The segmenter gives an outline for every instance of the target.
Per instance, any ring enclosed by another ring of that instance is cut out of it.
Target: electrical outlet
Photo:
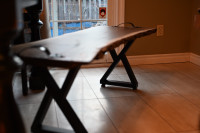
[[[163,36],[164,34],[164,25],[157,25],[157,36]]]

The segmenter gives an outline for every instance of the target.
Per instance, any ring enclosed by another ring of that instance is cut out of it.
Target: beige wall
[[[133,22],[136,26],[151,27],[155,27],[158,25],[163,24],[164,26],[164,36],[161,37],[157,37],[156,34],[146,37],[138,39],[136,41],[132,47],[127,53],[127,55],[138,55],[159,54],[176,53],[187,52],[189,51],[189,47],[191,31],[192,17],[192,0],[124,0],[126,1],[125,10],[125,21],[128,22]],[[198,1],[200,0],[195,0]]]
[[[194,21],[195,15],[199,15],[197,11],[197,8],[200,8],[200,0],[194,0],[192,11],[193,15],[192,13],[193,21],[191,29],[191,35],[190,50],[191,52],[196,54],[200,55],[200,27],[197,26],[196,25],[196,24],[198,25],[200,26],[200,22],[198,22],[198,24],[197,23],[197,22]]]

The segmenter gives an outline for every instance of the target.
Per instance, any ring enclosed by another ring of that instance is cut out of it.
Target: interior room
[[[154,33],[144,36],[139,36],[130,47],[126,53],[126,57],[137,80],[138,84],[134,90],[132,87],[122,87],[115,85],[105,84],[100,81],[113,61],[112,57],[106,52],[102,58],[96,59],[90,63],[86,63],[82,65],[76,76],[72,76],[74,80],[66,98],[65,97],[85,128],[90,133],[200,133],[200,37],[200,0],[167,0],[163,1],[157,0],[108,0],[106,25],[111,26],[115,26],[119,24],[128,22],[134,24],[134,28],[141,27],[158,29]],[[28,89],[28,94],[23,96],[22,89],[22,73],[19,68],[14,74],[12,81],[12,86],[14,99],[21,115],[26,132],[31,133],[31,127],[34,121],[36,114],[43,99],[46,96],[47,88],[40,90]],[[76,32],[72,33],[67,33],[62,30],[55,31],[56,23],[59,30],[59,15],[55,21],[55,15],[49,15],[49,7],[52,7],[51,12],[54,7],[47,2],[43,2],[43,10],[39,16],[44,25],[40,27],[41,40],[49,38],[57,38],[54,34],[72,34],[76,35]],[[70,123],[65,117],[60,106],[54,98],[52,93],[53,99],[44,117],[42,124],[57,128],[69,130],[74,130]],[[124,60],[120,57],[121,60],[109,75],[107,80],[115,80],[125,82],[132,82],[126,67],[124,67]],[[67,74],[70,75],[71,69],[64,67],[57,67],[49,66],[48,70],[58,85],[59,89],[65,85],[64,81],[68,79]],[[81,29],[85,30],[87,26],[84,25],[84,15],[82,20],[76,20],[81,22]],[[120,45],[116,50],[118,55],[125,45]],[[28,38],[29,29],[24,30]],[[108,5],[113,3],[113,7]],[[68,23],[68,20],[62,23]],[[76,36],[78,39],[82,36]],[[89,41],[93,36],[88,38]]]

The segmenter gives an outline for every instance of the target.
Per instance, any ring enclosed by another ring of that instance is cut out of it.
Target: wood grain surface
[[[70,64],[82,64],[89,63],[95,59],[101,57],[102,53],[110,50],[122,44],[140,37],[146,36],[156,32],[156,28],[129,28],[117,27],[103,26],[99,26],[76,32],[62,35],[57,37],[51,38],[24,44],[22,44],[12,47],[13,52],[18,55],[28,64],[36,65],[55,66],[70,66]],[[45,49],[50,53],[46,53],[44,49],[44,51],[40,50],[41,48]]]

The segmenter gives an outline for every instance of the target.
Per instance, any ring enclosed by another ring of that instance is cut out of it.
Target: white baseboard
[[[175,53],[171,54],[163,54],[151,55],[147,55],[131,56],[127,56],[127,57],[129,61],[130,65],[135,65],[150,64],[166,63],[184,62],[186,62],[190,61],[190,53]]]
[[[200,66],[200,56],[193,53],[191,53],[190,56],[190,62],[199,66]]]
[[[137,65],[152,64],[167,63],[171,63],[186,62],[190,62],[195,64],[199,66],[200,66],[200,56],[193,53],[175,53],[171,54],[163,54],[149,55],[145,55],[131,56],[127,56],[128,62],[129,60],[130,65]],[[109,63],[102,63],[98,64],[94,64],[84,65],[83,67],[101,67],[107,67],[111,64]],[[120,64],[119,65],[120,67]]]

